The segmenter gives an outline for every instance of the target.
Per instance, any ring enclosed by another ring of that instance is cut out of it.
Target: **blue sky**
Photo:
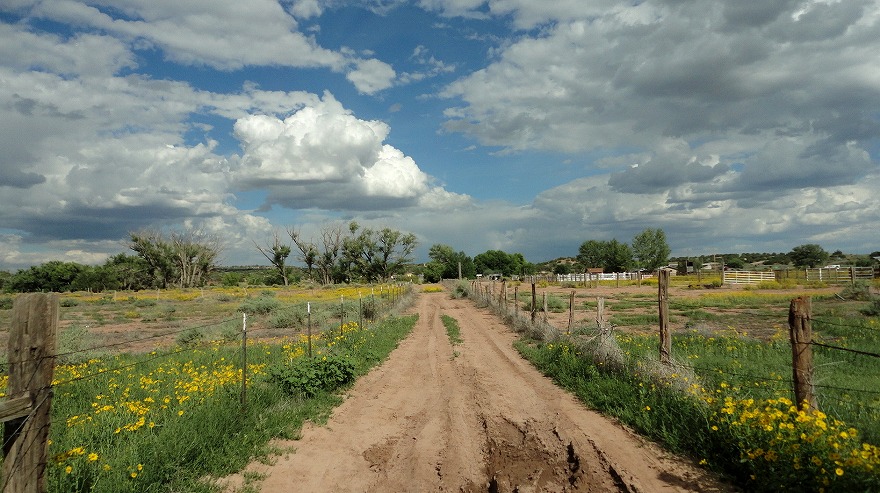
[[[53,259],[95,263],[124,250],[127,232],[148,228],[171,230],[196,228],[224,239],[224,264],[264,263],[253,245],[293,227],[310,237],[335,220],[415,232],[421,243],[416,260],[424,261],[428,247],[439,242],[473,255],[492,249],[523,253],[532,262],[573,255],[586,239],[629,241],[644,228],[663,228],[675,255],[788,250],[808,242],[857,254],[880,250],[880,166],[880,0],[782,0],[743,3],[720,0],[591,1],[477,0],[365,1],[321,0],[6,0],[0,8],[0,269],[13,270]]]

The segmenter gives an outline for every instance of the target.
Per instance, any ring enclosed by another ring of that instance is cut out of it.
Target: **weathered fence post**
[[[247,388],[246,384],[247,376],[247,314],[243,312],[242,325],[242,385],[240,399],[242,407],[246,406],[246,394]]]
[[[514,306],[515,318],[518,318],[519,307],[518,302],[518,286],[514,286]]]
[[[805,404],[814,409],[818,408],[816,396],[813,388],[812,375],[813,371],[811,313],[811,297],[799,297],[792,300],[790,306],[788,324],[789,322],[793,367],[793,383],[795,399],[799,407]]]
[[[669,329],[668,285],[669,283],[669,272],[664,269],[658,270],[658,291],[659,313],[659,337],[660,335],[659,350],[660,362],[664,364],[671,364],[671,335]]]
[[[548,319],[548,308],[547,295],[546,291],[542,293],[542,302],[543,318],[545,323],[547,323]]]
[[[312,356],[312,332],[311,317],[310,302],[307,302],[307,340],[308,356],[311,360]],[[373,308],[375,311],[375,305],[373,302]]]
[[[599,330],[604,330],[606,321],[605,322],[604,305],[604,301],[605,301],[603,297],[597,297],[597,326],[601,329]]]
[[[536,283],[533,281],[531,284],[531,292],[532,296],[530,317],[533,324],[535,321],[537,309],[536,300]]]
[[[574,306],[575,292],[573,289],[570,294],[570,305],[569,314],[568,329],[570,332],[573,326],[573,316]]]
[[[3,493],[39,493],[47,491],[46,471],[52,390],[51,385],[54,370],[57,326],[59,318],[59,299],[57,294],[30,293],[18,295],[13,304],[12,321],[9,335],[8,350],[9,377],[7,390],[8,402],[21,402],[26,399],[31,408],[8,414],[5,418],[4,432]]]

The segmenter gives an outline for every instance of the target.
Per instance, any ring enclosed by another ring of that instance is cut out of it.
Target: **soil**
[[[383,364],[358,381],[324,426],[306,425],[299,440],[274,444],[280,449],[291,451],[268,464],[254,462],[242,474],[226,479],[227,491],[240,491],[245,477],[263,477],[256,487],[263,493],[298,491],[321,492],[595,492],[722,492],[735,490],[690,461],[668,453],[614,421],[588,409],[523,360],[512,346],[516,336],[487,310],[476,308],[471,301],[451,299],[448,293],[421,293],[412,311],[420,315],[416,327]],[[440,318],[443,313],[459,321],[463,343],[452,346]]]

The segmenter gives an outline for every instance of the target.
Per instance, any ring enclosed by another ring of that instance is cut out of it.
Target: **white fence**
[[[639,272],[622,272],[620,273],[594,273],[586,274],[586,279],[584,273],[562,274],[555,275],[556,282],[572,282],[599,281],[633,280],[639,280]],[[651,278],[654,275],[642,273],[641,275],[641,279]]]
[[[874,269],[871,267],[843,267],[841,268],[829,268],[807,269],[805,273],[807,281],[817,281],[831,283],[853,283],[860,280],[871,281],[874,276]]]
[[[776,276],[774,272],[770,271],[749,271],[729,270],[727,271],[723,271],[722,280],[723,284],[758,284],[767,281],[776,281]]]

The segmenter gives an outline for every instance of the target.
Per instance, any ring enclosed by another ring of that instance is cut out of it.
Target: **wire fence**
[[[568,337],[577,340],[585,328],[594,338],[596,328],[617,329],[616,322],[636,321],[638,333],[659,322],[657,292],[644,288],[614,292],[607,298],[583,299],[592,293],[548,286],[542,289],[528,284],[510,285],[500,282],[475,282],[470,285],[474,296],[519,325],[536,324],[530,333],[538,339]],[[691,296],[669,300],[669,306],[676,311],[679,324],[685,327],[699,327],[704,320],[714,321],[718,331],[744,339],[750,331],[748,327],[736,328],[738,314],[762,311],[765,318],[776,317],[774,337],[773,347],[775,367],[770,374],[738,370],[727,361],[715,366],[696,365],[678,361],[672,363],[675,368],[698,375],[702,380],[714,382],[729,378],[784,394],[794,395],[795,381],[791,347],[780,338],[787,323],[788,302],[794,294],[766,294],[747,291],[738,293],[707,291],[704,297]],[[880,327],[856,323],[842,318],[809,316],[817,330],[808,344],[816,352],[816,359],[811,385],[821,407],[834,412],[844,404],[856,415],[880,416],[880,366],[876,362],[880,353],[847,343],[848,337],[856,339],[870,333],[875,341],[880,335]],[[717,331],[699,330],[699,335],[708,341]],[[556,314],[554,327],[552,311],[569,313],[567,323]],[[679,360],[687,360],[687,355],[678,350]],[[599,316],[598,307],[603,307],[609,311]],[[720,315],[707,311],[718,306]],[[772,364],[767,361],[757,366],[763,368]],[[831,297],[833,302],[840,302],[840,297]],[[687,335],[687,331],[679,331],[677,336]],[[692,315],[698,323],[690,321]]]
[[[47,461],[32,466],[23,459],[34,450],[47,450],[48,431],[52,427],[67,423],[73,418],[90,413],[91,409],[74,410],[66,415],[55,414],[49,419],[49,408],[54,394],[66,392],[76,384],[87,380],[121,374],[135,368],[153,364],[157,361],[179,359],[181,354],[205,350],[217,344],[218,340],[198,340],[189,343],[134,356],[134,360],[126,363],[104,366],[95,366],[95,370],[71,376],[62,380],[54,379],[48,384],[32,385],[40,372],[37,367],[15,385],[28,389],[28,395],[38,396],[24,415],[12,418],[2,417],[6,423],[6,431],[4,439],[4,453],[15,445],[17,453],[12,461],[4,460],[4,473],[0,486],[0,491],[7,491],[8,486],[18,490],[15,482],[24,477],[31,478],[36,469],[44,469]],[[122,349],[135,345],[193,332],[205,331],[238,323],[235,316],[193,326],[188,326],[130,338],[124,341],[110,342],[72,350],[57,351],[54,346],[54,334],[51,346],[33,356],[18,359],[15,364],[39,365],[45,362],[55,362],[61,359],[73,359],[83,355]],[[355,308],[327,300],[316,301],[315,305],[331,305],[341,312],[325,318],[323,323],[333,331],[334,319],[342,328],[346,323],[355,322],[361,325],[364,319],[376,320],[378,311],[391,312],[410,288],[401,284],[380,293],[378,306],[369,307],[374,312],[365,318],[363,302]],[[242,381],[241,401],[245,405],[246,380],[248,372],[246,368],[248,346],[260,343],[260,335],[277,334],[278,327],[267,326],[247,329],[247,319],[245,314],[235,338],[222,341],[226,345],[242,344],[229,355],[228,351],[224,357],[229,361],[240,361],[238,371]],[[38,412],[45,412],[47,420],[38,425],[40,433],[21,434],[34,424],[32,417]],[[304,326],[287,328],[296,330],[295,334],[299,334],[308,328]],[[45,474],[40,472],[35,475],[45,482]],[[315,324],[318,334],[325,328]],[[370,298],[375,303],[375,295]],[[37,487],[36,491],[45,491]],[[89,367],[90,361],[84,364]]]

